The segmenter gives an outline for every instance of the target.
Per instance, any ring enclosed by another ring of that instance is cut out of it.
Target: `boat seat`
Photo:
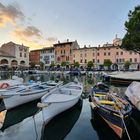
[[[115,103],[113,101],[105,100],[99,100],[100,105],[101,104],[114,105]]]

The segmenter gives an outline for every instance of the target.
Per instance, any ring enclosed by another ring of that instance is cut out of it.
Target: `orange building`
[[[78,49],[79,47],[78,43],[76,42],[78,41],[69,41],[68,38],[66,42],[59,43],[61,42],[59,40],[58,43],[53,45],[55,49],[55,63],[57,64],[61,64],[61,62],[66,62],[70,64],[73,64],[73,51],[74,49]]]
[[[36,65],[39,65],[40,63],[40,50],[32,50],[31,52],[30,50],[29,57],[29,61],[31,62],[35,62]]]

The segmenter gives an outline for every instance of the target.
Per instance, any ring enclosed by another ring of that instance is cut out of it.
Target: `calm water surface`
[[[100,75],[92,75],[90,76],[82,76],[77,78],[84,84],[84,91],[82,96],[83,98],[73,107],[57,116],[53,119],[44,127],[43,122],[42,111],[36,106],[39,100],[31,102],[8,111],[7,111],[5,120],[3,128],[0,131],[0,140],[64,140],[62,139],[69,140],[120,140],[114,133],[106,124],[99,115],[95,114],[96,113],[91,112],[90,106],[88,100],[88,95],[91,88],[93,84],[100,80]],[[58,79],[62,80],[66,83],[73,80],[75,77],[66,76],[58,74],[46,74],[44,75],[30,75],[22,76],[25,82],[32,80],[36,81],[40,79],[42,81]],[[137,113],[133,113],[132,118],[128,127],[128,130],[130,134],[131,140],[139,140],[140,134],[140,120],[139,122],[140,113],[135,112]],[[112,89],[123,96],[125,91],[126,87],[117,87],[110,85]],[[127,135],[124,135],[123,140],[128,140]],[[7,75],[2,77],[3,79],[11,75]]]

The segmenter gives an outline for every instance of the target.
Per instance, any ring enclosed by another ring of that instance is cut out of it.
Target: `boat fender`
[[[0,88],[6,88],[10,86],[8,83],[2,83],[0,86]]]
[[[39,103],[41,102],[37,103],[37,107],[42,108],[49,106],[47,105],[49,104]]]

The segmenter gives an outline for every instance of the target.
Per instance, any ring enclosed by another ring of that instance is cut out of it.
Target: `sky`
[[[106,43],[112,43],[117,33],[117,37],[123,38],[126,32],[124,24],[127,19],[128,21],[128,14],[129,10],[133,10],[135,6],[140,5],[140,0],[0,0],[0,46],[5,43],[12,41],[18,44],[22,44],[26,46],[30,47],[30,50],[43,48],[44,47],[49,47],[53,44],[59,42],[57,41],[63,42],[69,39],[69,41],[73,41],[77,40],[78,43],[82,48],[84,45],[89,46],[96,46],[100,45],[101,46]]]

